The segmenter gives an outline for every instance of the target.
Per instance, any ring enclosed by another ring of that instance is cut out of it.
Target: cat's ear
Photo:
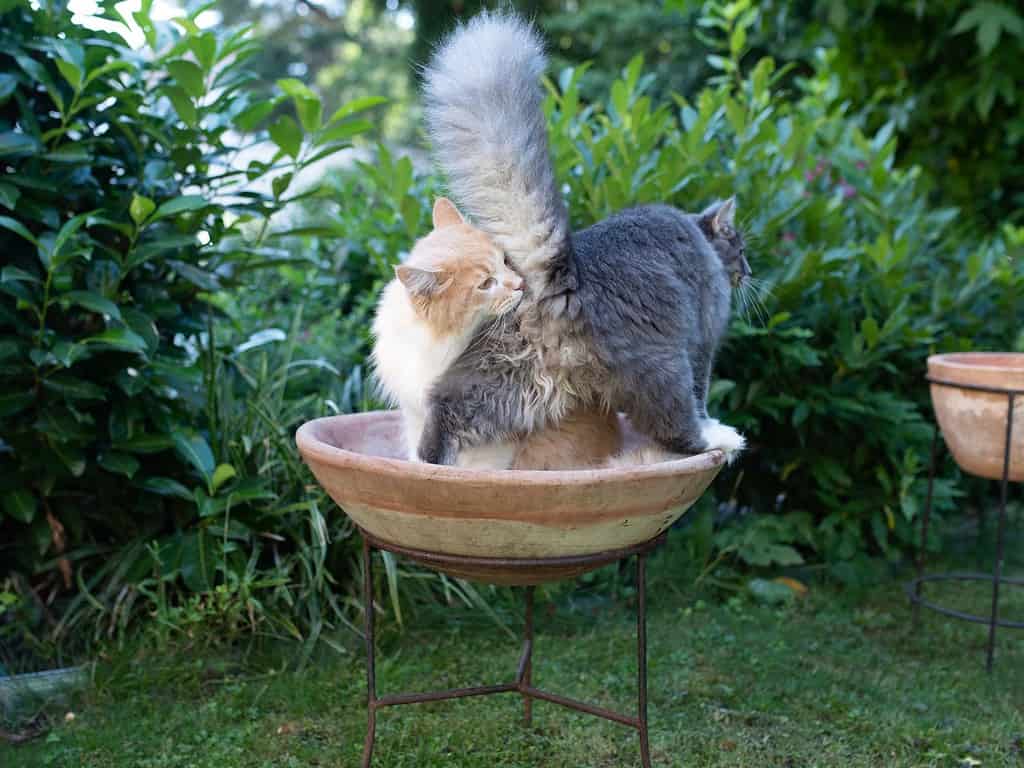
[[[435,201],[433,209],[433,224],[435,229],[466,222],[464,218],[453,203],[448,199],[444,197],[440,197]]]
[[[734,229],[734,222],[736,202],[734,196],[732,196],[720,204],[714,214],[712,221],[712,227],[715,232],[720,232],[726,229]]]
[[[404,286],[411,296],[418,297],[424,297],[432,295],[440,291],[442,287],[441,280],[442,272],[411,266],[405,264],[395,265],[395,273],[398,279]]]

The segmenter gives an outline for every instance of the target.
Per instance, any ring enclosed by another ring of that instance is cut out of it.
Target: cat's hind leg
[[[693,371],[685,360],[670,368],[663,367],[647,370],[635,380],[633,392],[627,411],[635,427],[672,453],[695,454],[716,449],[723,450],[730,461],[746,446],[743,436],[734,429],[706,416],[706,411],[698,403],[694,385]]]

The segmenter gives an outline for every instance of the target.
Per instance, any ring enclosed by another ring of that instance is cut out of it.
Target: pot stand
[[[992,573],[968,572],[924,574],[925,549],[931,512],[939,429],[937,423],[933,430],[927,498],[921,525],[921,537],[916,566],[917,577],[905,585],[908,596],[913,605],[913,621],[915,628],[919,621],[919,610],[921,606],[953,618],[989,625],[986,667],[988,673],[992,671],[997,627],[1024,629],[1024,622],[999,618],[999,595],[1001,585],[1024,586],[1024,579],[1006,577],[1002,574],[1006,520],[1006,504],[1014,424],[1014,409],[1016,397],[1024,396],[1024,390],[1017,390],[962,384],[927,376],[927,380],[933,385],[1007,395],[1007,415],[1002,476],[1000,482],[1000,497],[995,560]],[[953,610],[927,600],[923,596],[923,583],[939,581],[983,581],[992,583],[991,611],[987,617]]]
[[[543,700],[632,727],[639,732],[642,768],[650,768],[647,708],[646,616],[646,556],[667,538],[664,532],[649,541],[627,548],[579,556],[526,559],[467,557],[415,550],[385,542],[360,529],[363,539],[365,630],[368,700],[368,721],[361,768],[370,768],[374,747],[377,710],[386,707],[504,693],[517,693],[523,697],[525,726],[530,727],[532,720],[532,700]],[[521,574],[520,584],[525,584],[525,636],[515,681],[502,684],[419,693],[378,696],[376,687],[374,627],[372,553],[374,549],[387,551],[408,557],[436,570],[464,570],[470,567],[476,574],[491,569],[507,583],[509,574]],[[534,586],[537,571],[568,569],[576,573],[592,570],[604,565],[623,560],[631,556],[636,556],[637,599],[638,707],[636,716],[627,715],[542,690],[532,685],[533,615]]]

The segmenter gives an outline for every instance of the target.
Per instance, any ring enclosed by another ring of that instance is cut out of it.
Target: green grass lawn
[[[707,604],[673,590],[653,589],[649,628],[651,738],[654,764],[660,766],[1024,766],[1024,634],[1005,630],[999,639],[995,674],[984,674],[985,628],[925,613],[919,631],[912,631],[899,583],[891,582],[855,596],[819,585],[795,604],[779,608],[738,600]],[[96,685],[72,704],[76,718],[66,724],[59,710],[51,733],[20,747],[0,746],[0,766],[116,766],[232,768],[236,766],[358,766],[365,726],[363,659],[352,641],[353,655],[319,661],[303,673],[273,672],[268,660],[161,658],[151,652],[99,666]],[[637,737],[631,729],[537,702],[532,729],[522,728],[520,699],[507,696],[387,709],[380,714],[375,765],[386,768],[450,766],[573,767],[639,766]],[[627,710],[634,706],[634,628],[632,607],[625,598],[574,610],[568,604],[538,606],[534,680],[544,688]],[[470,611],[459,609],[404,634],[385,636],[378,658],[379,693],[505,681],[514,675],[519,645]],[[964,607],[988,604],[979,588],[952,586],[942,598]],[[1024,617],[1024,589],[1016,589],[1004,605]]]

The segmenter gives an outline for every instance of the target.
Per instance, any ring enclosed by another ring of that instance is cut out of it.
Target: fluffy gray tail
[[[424,72],[424,92],[427,122],[439,164],[448,177],[452,197],[473,222],[497,241],[516,267],[529,277],[545,268],[562,249],[569,235],[568,217],[561,198],[550,159],[540,77],[547,65],[542,40],[530,24],[515,14],[484,11],[459,27],[440,44]]]

